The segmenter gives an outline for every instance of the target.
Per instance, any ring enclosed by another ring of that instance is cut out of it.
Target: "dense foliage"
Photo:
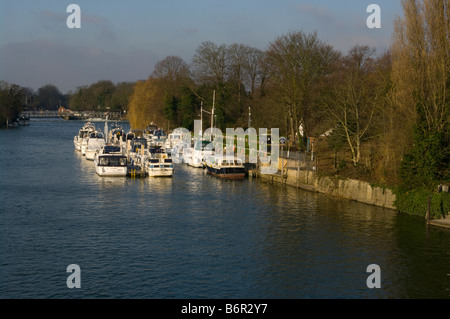
[[[450,193],[439,193],[423,188],[410,190],[400,187],[395,189],[396,200],[395,203],[396,208],[401,212],[421,217],[425,217],[428,209],[428,201],[430,198],[430,219],[436,219],[443,218],[450,210]]]
[[[2,81],[0,83],[0,127],[6,126],[16,120],[21,110],[22,110],[24,93],[22,87]]]

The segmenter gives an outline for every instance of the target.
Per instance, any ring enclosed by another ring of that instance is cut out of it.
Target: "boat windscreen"
[[[195,150],[205,150],[207,146],[211,143],[213,142],[207,141],[200,141],[202,142],[197,142],[195,145]]]
[[[102,166],[126,166],[127,164],[127,160],[125,156],[101,156],[99,159],[99,165]]]

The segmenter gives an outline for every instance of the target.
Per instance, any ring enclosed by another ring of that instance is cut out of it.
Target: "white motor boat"
[[[183,161],[187,164],[192,156],[192,148],[189,142],[186,142],[182,141],[174,146],[172,149],[166,149],[166,152],[170,153],[172,158],[175,158],[177,163],[182,163]]]
[[[74,137],[74,144],[75,148],[77,151],[81,151],[82,143],[89,137],[92,132],[95,132],[95,126],[93,123],[89,122],[87,122],[79,131],[77,135],[75,136]]]
[[[152,137],[151,142],[152,145],[160,146],[164,146],[167,137],[163,129],[158,129],[156,130],[155,130]]]
[[[122,127],[116,125],[111,129],[109,133],[109,137],[108,141],[113,145],[118,146],[124,146],[121,144],[126,144],[125,133]]]
[[[150,142],[152,142],[153,136],[156,130],[158,129],[156,125],[150,124],[152,125],[148,125],[143,132],[143,137],[146,138],[149,144],[149,145],[153,143]]]
[[[92,133],[91,134],[87,140],[87,143],[85,151],[85,156],[87,160],[94,160],[96,152],[106,145],[106,142],[103,133],[99,131]]]
[[[126,156],[122,154],[121,148],[116,146],[105,146],[96,152],[94,161],[96,169],[96,173],[101,176],[127,176],[127,160]]]
[[[133,139],[130,143],[130,147],[128,151],[128,159],[133,165],[142,166],[143,161],[141,161],[141,156],[145,154],[147,149],[147,140],[142,137],[138,137]]]
[[[165,148],[157,146],[153,146],[148,149],[148,156],[145,157],[144,164],[144,168],[147,173],[149,177],[172,177],[174,169],[173,168],[173,163],[170,154],[166,153]]]
[[[189,142],[191,137],[185,133],[184,133],[180,130],[175,130],[169,134],[168,135],[166,141],[165,139],[164,148],[165,148],[167,153],[169,153],[173,154],[175,150],[180,149],[178,148],[176,149],[177,146],[183,143]]]
[[[195,167],[199,168],[203,167],[203,163],[205,158],[212,155],[213,153],[212,147],[207,145],[213,142],[203,140],[199,140],[194,142],[194,146],[195,147],[191,148],[190,154],[191,152],[191,157],[187,159],[187,164],[193,167]]]

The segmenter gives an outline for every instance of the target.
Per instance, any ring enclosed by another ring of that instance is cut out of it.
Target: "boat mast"
[[[211,142],[212,140],[213,131],[214,125],[213,121],[214,119],[215,100],[215,89],[213,92],[213,103],[211,117]]]
[[[106,117],[104,131],[105,141],[107,145],[108,143],[108,123],[107,125],[108,119],[108,114]]]

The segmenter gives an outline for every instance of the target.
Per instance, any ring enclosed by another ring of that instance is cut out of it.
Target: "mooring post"
[[[427,207],[426,218],[426,222],[428,223],[430,222],[431,206],[431,196],[429,196],[428,199]]]

